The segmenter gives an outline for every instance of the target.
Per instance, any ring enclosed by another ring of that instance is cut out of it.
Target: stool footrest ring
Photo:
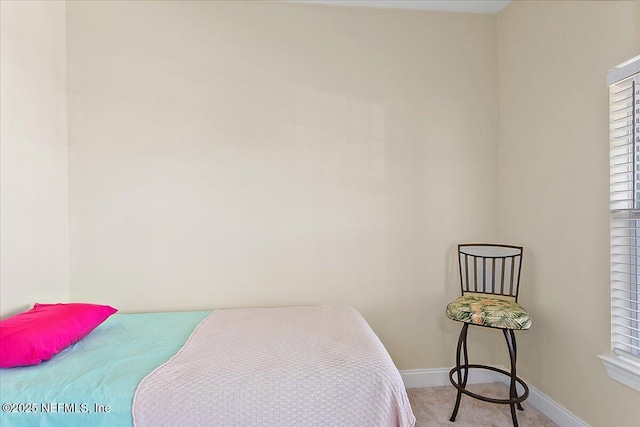
[[[474,398],[483,401],[500,404],[514,404],[519,403],[527,399],[529,392],[528,386],[523,380],[516,376],[516,381],[524,388],[524,392],[522,395],[509,399],[497,399],[479,395],[469,391],[463,386],[458,384],[454,379],[454,374],[458,372],[459,370],[472,368],[489,370],[503,374],[510,378],[511,378],[511,374],[504,370],[490,366],[475,364],[470,364],[466,365],[460,365],[450,370],[449,375],[450,381],[453,386],[461,392]]]

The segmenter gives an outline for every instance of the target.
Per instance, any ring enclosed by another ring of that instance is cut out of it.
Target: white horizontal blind
[[[611,267],[612,351],[619,356],[632,358],[640,362],[640,74],[636,70],[635,74],[623,76],[619,81],[610,83],[610,189],[611,233]]]

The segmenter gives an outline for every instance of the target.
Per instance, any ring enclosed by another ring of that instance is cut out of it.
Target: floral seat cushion
[[[467,295],[461,297],[447,305],[446,312],[447,317],[453,320],[485,326],[497,328],[518,330],[529,329],[531,324],[531,319],[529,314],[516,302],[503,299],[488,295]]]

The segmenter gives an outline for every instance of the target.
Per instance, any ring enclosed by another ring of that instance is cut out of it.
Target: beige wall
[[[500,107],[500,223],[503,240],[521,243],[526,247],[521,302],[533,315],[533,329],[520,335],[519,369],[522,375],[534,386],[593,426],[637,426],[640,403],[640,393],[608,378],[597,355],[609,352],[610,344],[608,217],[608,92],[605,79],[610,68],[640,53],[640,2],[512,2],[498,15],[498,35]]]
[[[458,327],[443,317],[444,306],[458,292],[452,248],[457,241],[490,239],[498,233],[498,114],[496,16],[251,2],[69,2],[68,9],[69,115],[71,242],[71,295],[74,300],[103,301],[124,311],[179,310],[224,307],[338,303],[356,306],[378,333],[401,369],[450,366]],[[478,344],[479,354],[489,358],[487,344]]]
[[[0,5],[0,250],[0,318],[27,308],[36,302],[66,301],[69,297],[68,212],[66,113],[66,34],[65,2],[39,1],[22,2],[2,1]]]

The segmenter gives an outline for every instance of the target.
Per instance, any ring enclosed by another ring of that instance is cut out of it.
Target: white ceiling
[[[306,3],[328,4],[332,5],[391,8],[438,11],[495,14],[502,10],[509,2],[501,0],[396,0],[289,0],[297,2]]]

